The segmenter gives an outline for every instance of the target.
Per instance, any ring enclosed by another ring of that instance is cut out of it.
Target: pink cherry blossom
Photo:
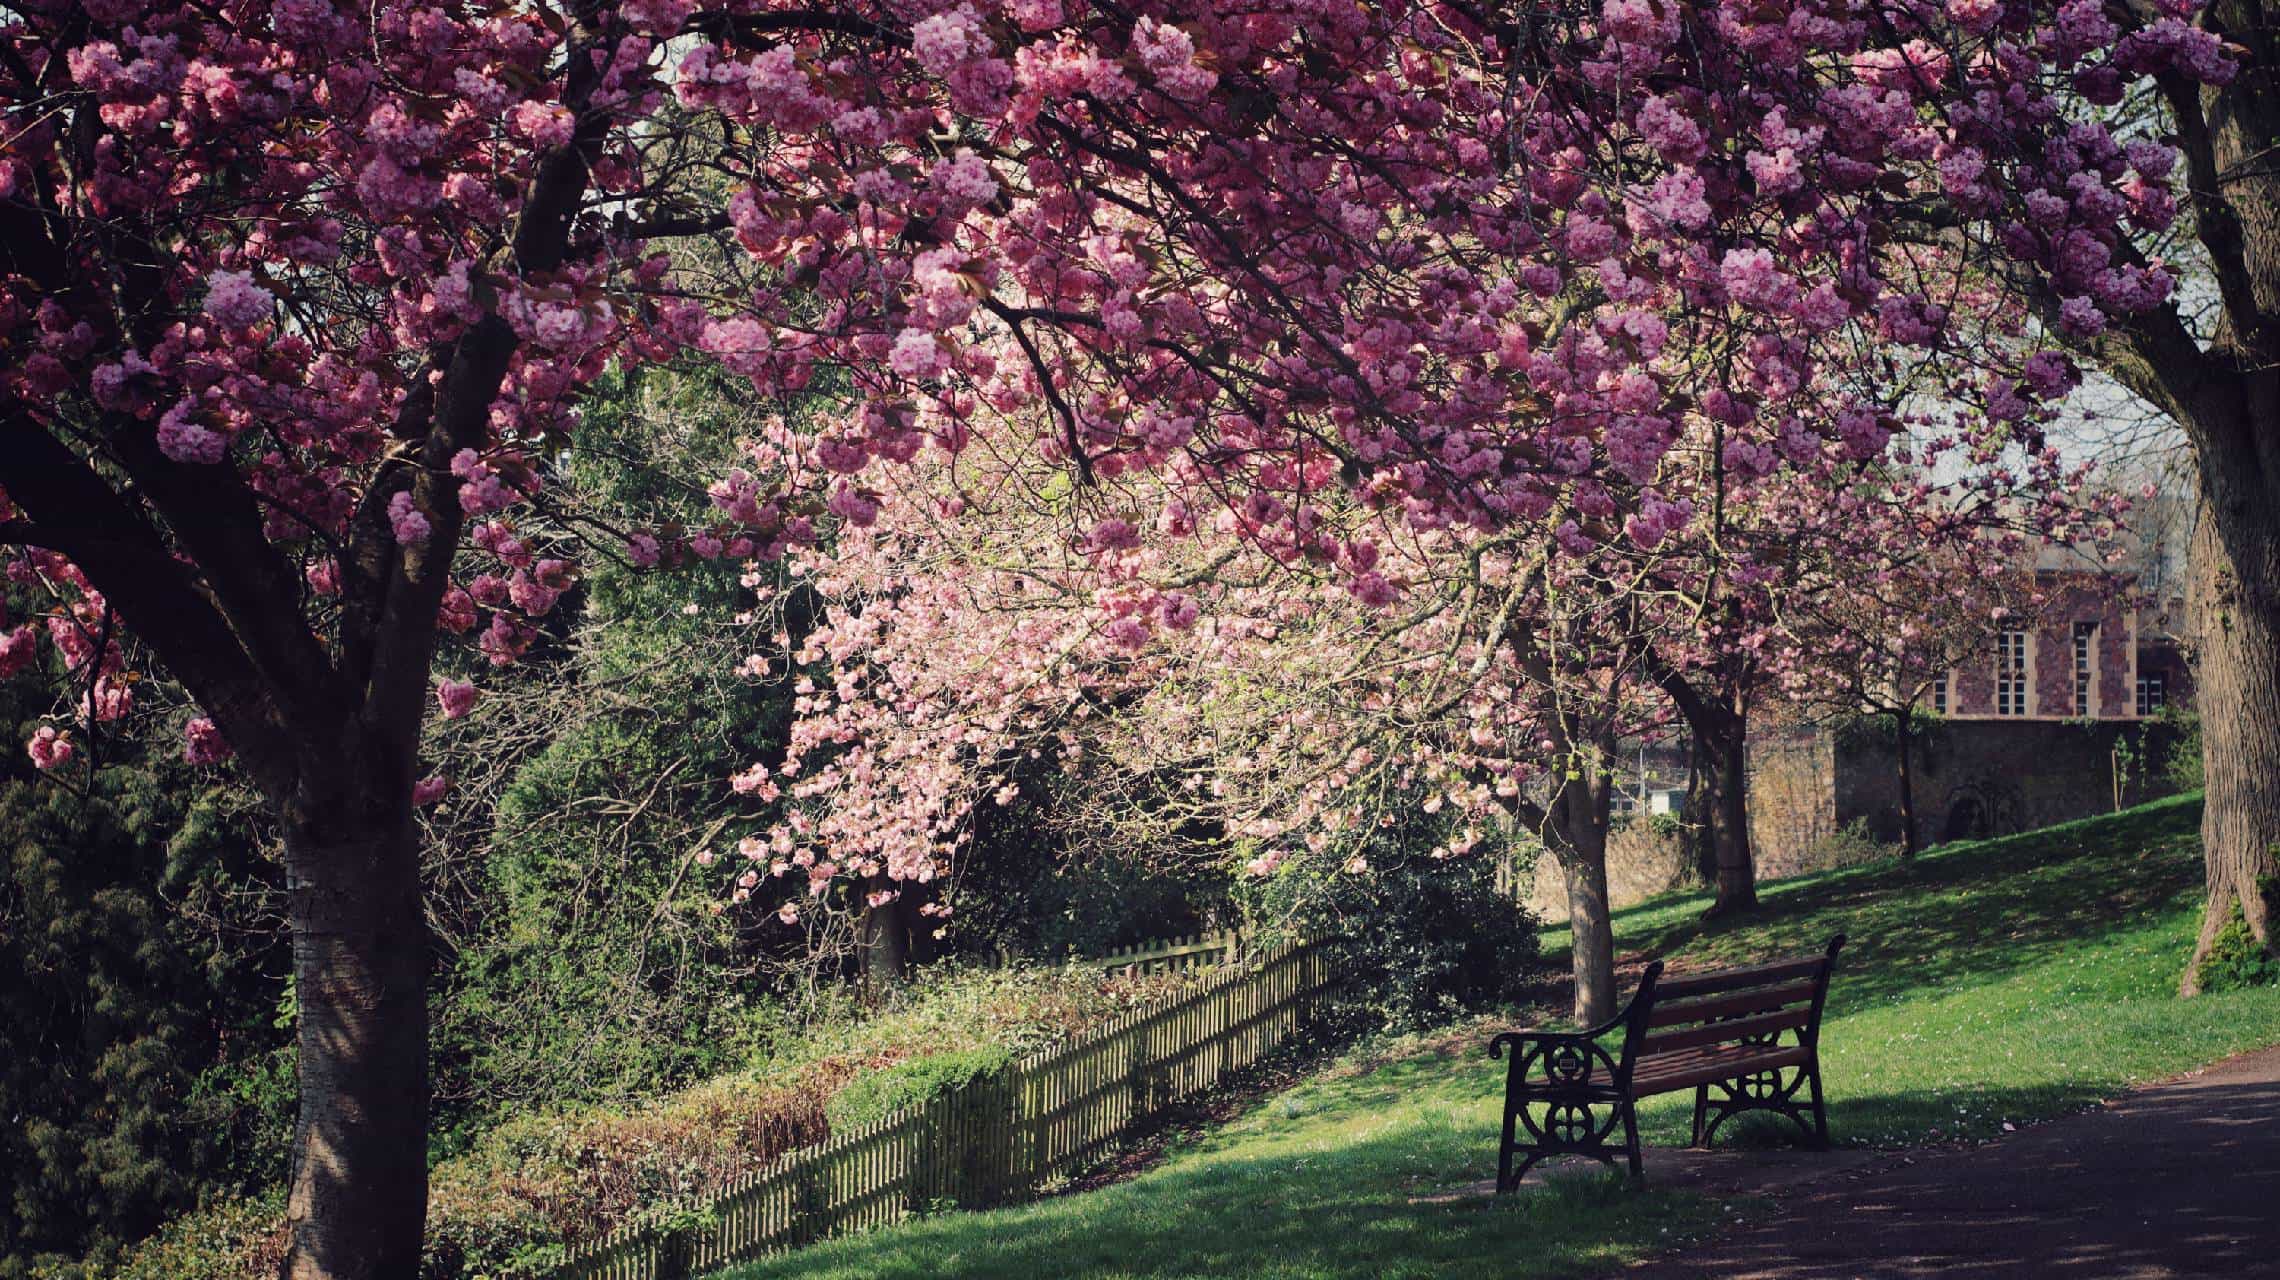
[[[207,276],[206,313],[222,325],[240,328],[250,327],[270,317],[275,300],[271,293],[257,284],[250,272],[217,270]]]
[[[229,758],[233,753],[210,717],[199,716],[186,723],[183,759],[189,764],[201,766],[213,765]]]
[[[67,733],[59,732],[53,725],[42,725],[35,731],[27,745],[27,750],[35,767],[43,771],[53,770],[66,764],[73,758],[76,748]]]
[[[447,679],[438,685],[437,698],[446,719],[457,719],[463,717],[471,711],[478,700],[479,690],[470,682]]]

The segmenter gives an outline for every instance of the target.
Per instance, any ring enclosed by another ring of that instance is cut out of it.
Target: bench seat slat
[[[1648,1036],[1640,1046],[1639,1055],[1641,1061],[1666,1053],[1699,1046],[1714,1045],[1805,1026],[1812,1022],[1812,1010],[1809,1005],[1723,1021],[1706,1023],[1686,1029]]]
[[[1657,990],[1658,1000],[1676,1000],[1792,981],[1801,978],[1816,978],[1827,961],[1826,956],[1806,956],[1759,965],[1663,979]]]
[[[1658,1001],[1650,1010],[1647,1026],[1655,1028],[1768,1011],[1788,1005],[1809,1003],[1819,990],[1818,982],[1811,980],[1797,982],[1693,1000],[1664,1002]]]
[[[1633,1094],[1640,1097],[1679,1090],[1766,1070],[1805,1064],[1811,1053],[1801,1045],[1769,1049],[1734,1046],[1671,1055],[1639,1063],[1632,1081]]]

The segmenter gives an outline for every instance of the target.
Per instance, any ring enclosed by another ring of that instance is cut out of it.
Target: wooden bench
[[[1535,1163],[1553,1156],[1585,1155],[1615,1166],[1618,1153],[1625,1154],[1633,1182],[1643,1178],[1635,1105],[1640,1098],[1692,1088],[1695,1092],[1692,1143],[1699,1148],[1731,1116],[1758,1109],[1786,1115],[1819,1147],[1829,1140],[1816,1044],[1831,973],[1845,938],[1839,934],[1822,953],[1746,967],[1664,978],[1661,962],[1649,964],[1631,1001],[1607,1023],[1583,1032],[1512,1031],[1498,1034],[1489,1042],[1491,1057],[1510,1053],[1497,1188],[1511,1192]]]

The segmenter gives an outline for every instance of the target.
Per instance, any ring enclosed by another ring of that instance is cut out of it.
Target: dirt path
[[[2280,1276],[2280,1047],[2228,1060],[2184,1079],[2129,1094],[2098,1110],[2044,1124],[1977,1148],[1899,1155],[1815,1155],[1791,1160],[1652,1152],[1649,1178],[1709,1192],[1766,1196],[1771,1208],[1683,1257],[1650,1262],[1618,1273],[1623,1280],[1848,1280],[1853,1277],[2094,1277],[2117,1280],[2210,1276]],[[1674,1175],[1656,1179],[1658,1160]]]

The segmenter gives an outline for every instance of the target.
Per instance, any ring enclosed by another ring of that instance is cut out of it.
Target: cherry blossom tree
[[[279,818],[291,871],[303,1095],[291,1200],[293,1276],[409,1275],[423,1214],[425,963],[411,807],[437,789],[418,763],[422,720],[469,707],[469,690],[430,688],[440,638],[459,633],[504,665],[591,555],[775,558],[880,515],[872,468],[963,447],[984,419],[1024,420],[1080,489],[1145,470],[1202,526],[1324,564],[1359,603],[1398,608],[1398,583],[1324,534],[1327,493],[1418,529],[1515,539],[1514,564],[1585,562],[1611,543],[1651,546],[1700,514],[1661,474],[1673,447],[1715,422],[1732,448],[1785,468],[1807,439],[1867,459],[1885,448],[1899,362],[1940,365],[2031,447],[2031,410],[2072,378],[2052,342],[2082,346],[2197,432],[2207,495],[2210,738],[2212,922],[2239,904],[2264,937],[2261,875],[2280,824],[2275,463],[2256,388],[2267,374],[2263,98],[2236,83],[2218,29],[2262,40],[2256,6],[1959,0],[1480,5],[1051,0],[563,0],[505,7],[284,0],[22,0],[0,31],[0,416],[0,534],[54,604],[0,650],[12,670],[51,644],[78,687],[28,749],[54,769],[131,693],[121,631],[139,636],[212,722],[187,745],[204,761],[229,750]],[[765,469],[721,481],[715,527],[656,530],[606,510],[553,520],[579,547],[540,536],[549,458],[584,386],[605,369],[697,352],[776,397],[836,397],[843,408],[802,447],[834,478],[818,493]],[[2207,348],[2177,318],[2171,269],[2143,240],[2175,220],[2174,148],[2097,114],[2150,81],[2170,104],[2229,319]],[[1084,554],[1125,550],[1111,527]],[[1135,610],[1124,636],[1169,620]]]
[[[1991,602],[1968,618],[1949,607],[1938,629],[1927,624],[1924,610],[1955,597],[1979,601],[1989,581],[2031,572],[2038,550],[2050,545],[2082,546],[2089,564],[2129,510],[2121,496],[2095,486],[2092,466],[2066,462],[2052,445],[2023,455],[2010,446],[2010,432],[1968,415],[1961,422],[1919,414],[1883,457],[1867,462],[1825,455],[1759,477],[1746,466],[1716,468],[1697,482],[1707,514],[1661,548],[1642,595],[1654,622],[1640,638],[1643,672],[1669,697],[1695,739],[1712,811],[1704,820],[1712,833],[1716,894],[1710,914],[1747,909],[1756,901],[1747,791],[1749,712],[1762,697],[1808,702],[1841,690],[1850,712],[1905,688],[1911,702],[1928,689],[1930,637],[1945,654],[1972,642],[1967,629],[1986,630]]]
[[[922,463],[879,485],[874,522],[792,556],[795,576],[829,619],[789,661],[809,670],[789,753],[740,775],[739,786],[795,805],[790,820],[746,841],[730,897],[741,905],[769,876],[803,878],[808,898],[779,908],[788,923],[853,897],[872,909],[917,886],[933,892],[918,913],[940,919],[956,899],[930,887],[955,873],[979,812],[1008,804],[1035,760],[1082,775],[1094,797],[1062,822],[1107,822],[1221,831],[1225,874],[1368,876],[1367,844],[1420,803],[1456,832],[1433,858],[1472,857],[1493,824],[1517,819],[1559,859],[1572,891],[1580,1017],[1604,1017],[1615,999],[1605,855],[1611,761],[1617,740],[1652,721],[1618,625],[1630,598],[1590,560],[1516,553],[1510,541],[1441,528],[1418,534],[1352,503],[1325,500],[1318,529],[1343,531],[1319,560],[1223,528],[1197,531],[1178,505],[1144,526],[1122,513],[1166,503],[1164,487],[1147,474],[1126,475],[1086,494],[1089,516],[1064,505],[1060,464],[982,430],[954,462]]]

